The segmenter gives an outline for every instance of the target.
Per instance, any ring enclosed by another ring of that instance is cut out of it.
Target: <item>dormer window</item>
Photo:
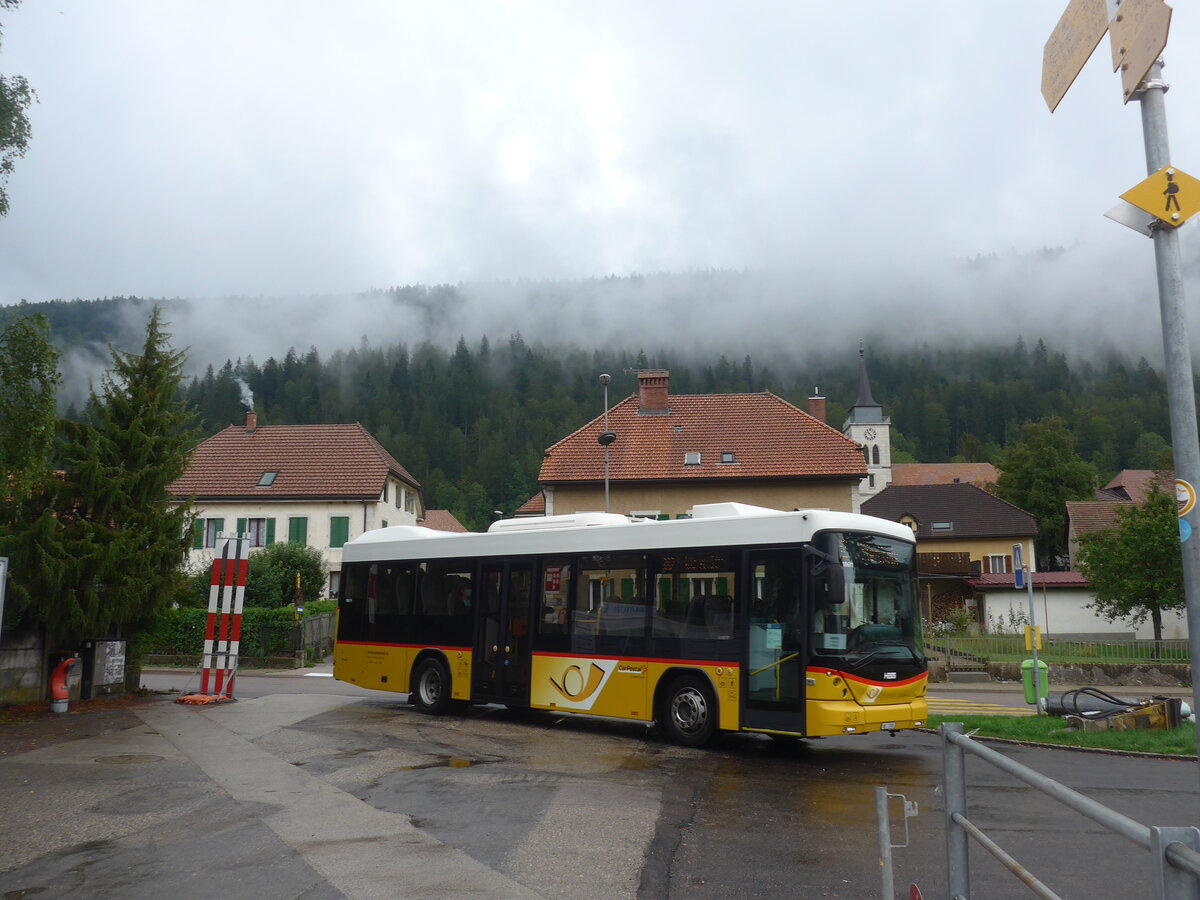
[[[263,472],[256,486],[260,488],[266,488],[272,486],[278,474],[278,470],[268,470]]]
[[[689,451],[684,453],[684,466],[701,466],[701,453],[698,451]]]

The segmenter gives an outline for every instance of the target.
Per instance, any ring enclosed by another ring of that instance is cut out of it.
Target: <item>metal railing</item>
[[[1154,900],[1195,900],[1200,894],[1200,829],[1193,827],[1167,827],[1145,826],[965,736],[962,723],[944,723],[942,727],[946,831],[948,896],[954,900],[970,900],[970,877],[968,855],[969,840],[974,839],[1037,896],[1049,900],[1062,899],[982,831],[968,816],[965,757],[969,753],[1020,780],[1054,800],[1092,820],[1112,832],[1151,852],[1156,874]]]
[[[1104,641],[1062,640],[1047,637],[1038,653],[1040,659],[1048,664],[1073,665],[1112,664],[1141,665],[1187,665],[1191,661],[1187,639]],[[989,661],[1016,662],[1028,656],[1022,635],[931,635],[925,641],[927,651],[945,658],[955,667],[960,663],[971,665],[985,664]]]
[[[328,655],[333,652],[336,614],[331,612],[307,617],[301,620],[300,649],[311,650],[318,659]]]

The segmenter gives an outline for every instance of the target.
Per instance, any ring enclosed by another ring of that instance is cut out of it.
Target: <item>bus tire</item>
[[[663,696],[660,719],[664,733],[672,742],[691,747],[700,747],[707,743],[716,732],[718,711],[709,685],[705,679],[693,674],[684,674],[673,680]]]
[[[451,683],[449,670],[443,661],[435,657],[427,657],[418,663],[413,675],[413,685],[410,697],[412,703],[420,712],[431,715],[441,715],[452,709]]]

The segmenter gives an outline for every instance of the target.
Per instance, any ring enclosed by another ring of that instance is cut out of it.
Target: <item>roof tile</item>
[[[898,522],[907,514],[918,522],[917,540],[1011,537],[1037,535],[1035,517],[973,484],[953,483],[921,485],[892,485],[865,501],[861,508],[863,513]],[[936,530],[931,526],[935,523],[950,523],[950,528]]]
[[[278,500],[287,499],[328,498],[374,500],[381,495],[388,473],[419,490],[420,485],[360,423],[336,425],[295,425],[261,426],[249,431],[243,426],[230,426],[197,445],[184,475],[167,486],[170,493],[179,498],[195,495],[198,499]],[[278,473],[271,487],[257,487],[266,470]]]
[[[608,426],[618,437],[609,447],[609,476],[615,480],[663,480],[783,478],[863,478],[868,472],[859,444],[770,392],[753,394],[671,395],[666,413],[638,414],[638,397],[631,396],[608,411]],[[538,480],[544,484],[601,480],[604,476],[604,449],[596,440],[605,429],[602,415],[546,449]],[[685,455],[699,453],[699,464],[690,464]]]

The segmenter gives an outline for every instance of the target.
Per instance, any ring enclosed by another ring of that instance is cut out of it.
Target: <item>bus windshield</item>
[[[813,543],[823,556],[815,571],[816,598],[813,647],[814,655],[837,657],[841,665],[852,669],[874,667],[873,662],[891,669],[904,662],[923,668],[924,664],[919,614],[915,586],[915,549],[911,544],[883,536],[860,533],[827,533]]]

